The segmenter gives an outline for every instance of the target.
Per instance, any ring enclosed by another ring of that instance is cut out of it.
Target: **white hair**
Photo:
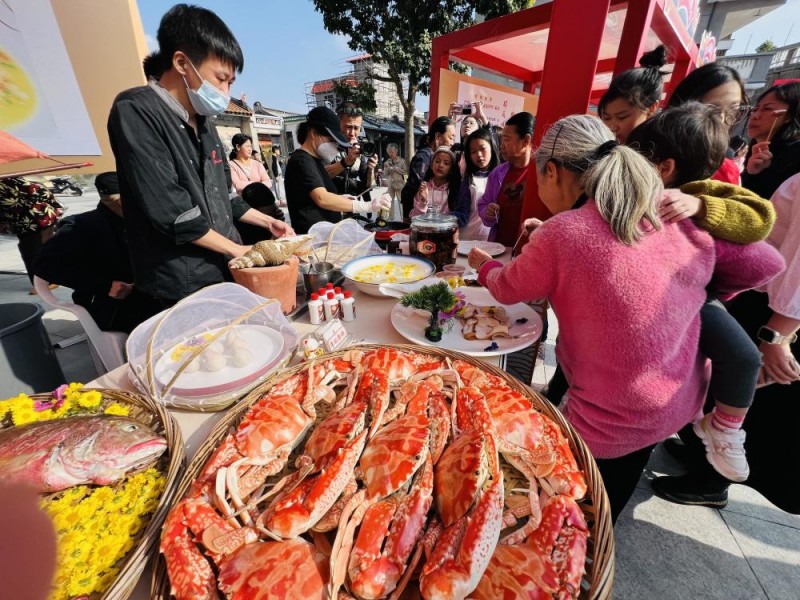
[[[548,162],[553,161],[558,165],[580,175],[580,184],[586,194],[595,201],[600,213],[609,224],[616,237],[623,243],[631,245],[640,239],[642,235],[640,224],[644,218],[655,230],[661,227],[657,204],[663,190],[663,185],[654,166],[637,152],[625,146],[609,144],[610,149],[603,153],[598,153],[599,147],[608,142],[615,142],[615,137],[600,119],[587,115],[571,115],[556,122],[545,134],[535,154],[536,165],[540,173],[544,173]]]

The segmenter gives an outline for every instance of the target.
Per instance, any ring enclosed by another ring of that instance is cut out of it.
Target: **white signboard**
[[[100,148],[49,0],[3,0],[0,4],[0,127],[31,146],[50,155],[100,155]]]
[[[483,110],[492,125],[503,127],[508,118],[519,112],[523,112],[524,97],[519,95],[498,90],[459,80],[458,89],[458,103],[462,104],[483,101]]]

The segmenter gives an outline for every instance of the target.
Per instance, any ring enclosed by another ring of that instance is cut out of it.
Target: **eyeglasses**
[[[725,111],[726,119],[730,120],[734,125],[740,122],[744,119],[753,111],[753,107],[746,105],[741,105],[735,108],[731,108]]]

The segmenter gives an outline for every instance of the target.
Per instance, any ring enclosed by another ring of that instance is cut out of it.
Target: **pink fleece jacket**
[[[698,351],[699,311],[706,298],[706,286],[712,283],[720,292],[736,292],[763,284],[784,269],[782,256],[765,242],[743,245],[717,240],[695,226],[689,219],[648,232],[638,243],[628,247],[617,240],[591,200],[584,207],[556,215],[535,231],[519,256],[507,266],[492,260],[483,265],[478,278],[501,304],[548,298],[559,321],[558,358],[570,385],[564,414],[583,438],[596,458],[617,458],[665,439],[696,417],[703,404],[707,385],[704,361]]]

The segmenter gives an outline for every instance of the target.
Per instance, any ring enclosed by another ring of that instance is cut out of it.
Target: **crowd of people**
[[[178,4],[163,17],[158,32],[159,49],[145,59],[148,85],[121,92],[114,103],[107,125],[118,171],[97,177],[102,201],[94,213],[69,222],[44,245],[34,270],[51,282],[71,286],[102,326],[130,330],[129,309],[139,320],[171,305],[204,286],[229,279],[227,264],[260,237],[301,234],[320,221],[337,222],[350,215],[372,218],[399,202],[404,220],[433,210],[457,216],[461,239],[488,240],[514,247],[522,238],[522,253],[505,266],[476,247],[468,257],[482,284],[502,303],[547,299],[559,320],[558,371],[547,392],[585,441],[597,460],[609,496],[614,521],[625,507],[656,443],[661,443],[690,469],[686,475],[656,478],[654,492],[672,502],[724,506],[730,482],[747,482],[784,510],[800,514],[800,503],[778,467],[800,460],[790,429],[800,416],[800,176],[800,82],[767,88],[750,107],[737,71],[715,63],[698,68],[679,84],[661,110],[667,54],[662,46],[643,57],[641,66],[617,75],[597,107],[599,116],[572,115],[552,124],[534,148],[534,116],[523,111],[508,118],[498,136],[478,102],[467,116],[455,109],[433,120],[416,154],[407,162],[392,144],[382,168],[388,194],[369,196],[377,178],[378,154],[362,151],[363,115],[356,105],[313,108],[297,131],[299,146],[284,165],[276,151],[265,169],[246,135],[236,135],[228,157],[210,118],[227,108],[229,88],[245,62],[236,38],[214,12]],[[554,216],[546,221],[523,220],[524,190],[533,171],[540,199]],[[101,268],[82,279],[57,265],[76,259],[79,238],[86,256],[107,253]],[[88,232],[94,226],[107,228],[103,237]],[[286,204],[290,225],[278,204]]]

